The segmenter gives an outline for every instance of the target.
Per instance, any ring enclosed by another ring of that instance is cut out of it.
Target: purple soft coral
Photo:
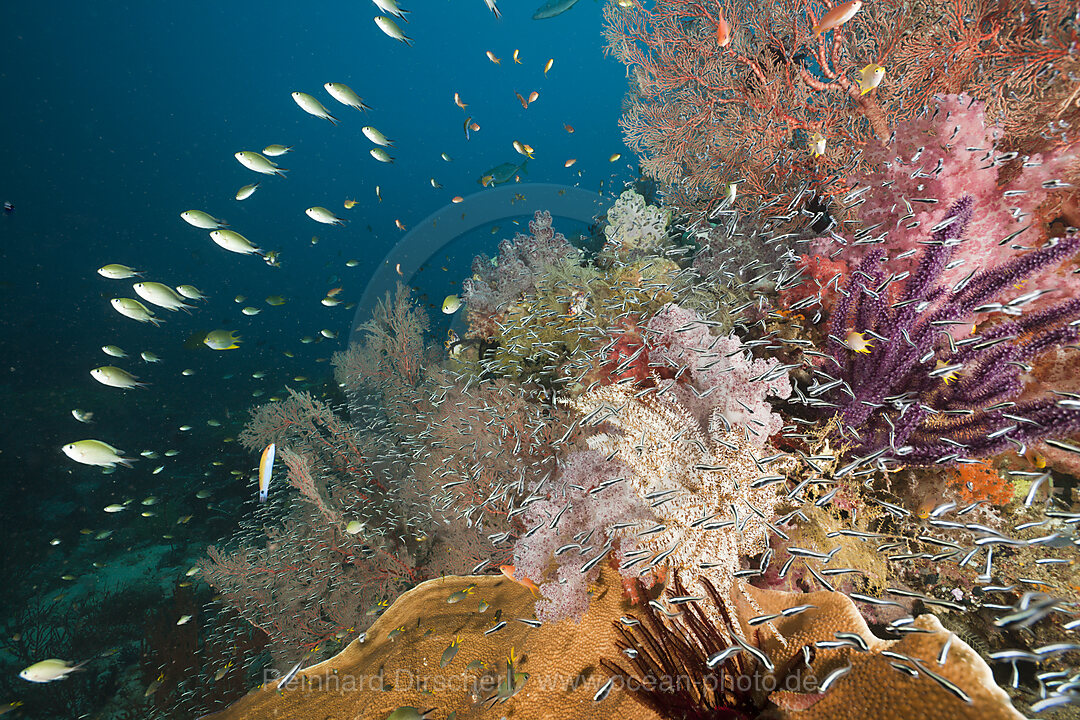
[[[463,283],[464,297],[470,312],[476,315],[489,316],[498,313],[502,306],[517,299],[524,293],[534,287],[536,276],[544,267],[568,258],[577,257],[579,252],[564,236],[553,229],[551,213],[538,210],[529,225],[530,234],[517,233],[512,241],[504,240],[500,243],[497,261],[493,261],[485,255],[477,256],[473,262],[474,277],[466,279]]]

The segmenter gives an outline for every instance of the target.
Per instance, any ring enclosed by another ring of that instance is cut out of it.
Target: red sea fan
[[[620,122],[627,145],[639,155],[644,174],[668,185],[668,204],[690,207],[723,195],[729,181],[739,181],[737,207],[749,207],[774,198],[790,204],[808,179],[823,197],[844,191],[843,177],[856,161],[849,148],[889,137],[888,117],[896,107],[887,103],[890,94],[862,93],[853,78],[855,71],[870,60],[888,65],[891,52],[909,26],[912,10],[901,3],[870,3],[830,40],[813,36],[812,27],[823,7],[805,0],[783,3],[701,2],[697,0],[659,0],[648,3],[608,3],[604,13],[605,50],[625,64],[632,83]],[[828,136],[830,149],[821,155],[811,155],[808,142],[815,132]],[[719,47],[716,30],[721,14],[732,30],[730,43]]]

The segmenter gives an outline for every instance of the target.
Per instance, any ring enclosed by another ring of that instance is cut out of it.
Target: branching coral
[[[321,483],[331,480],[339,487],[352,486],[370,496],[386,494],[387,484],[369,460],[384,441],[380,438],[362,434],[358,428],[339,415],[331,405],[315,398],[306,392],[295,392],[290,389],[288,398],[280,402],[264,404],[253,409],[249,420],[239,437],[241,444],[251,452],[261,452],[270,442],[302,456],[307,475],[315,474]]]
[[[936,92],[964,92],[988,102],[990,120],[1002,124],[1009,138],[1009,149],[1030,153],[1048,145],[1075,145],[1080,139],[1080,84],[1076,75],[1080,65],[1080,21],[1073,0],[958,0],[947,3],[926,3],[927,19],[895,46],[889,72],[904,80],[889,87],[890,93],[898,97],[902,118],[910,118],[920,110]]]
[[[1076,344],[1049,349],[1033,361],[1031,373],[1025,377],[1025,387],[1019,401],[1024,401],[1042,396],[1049,392],[1060,393],[1063,400],[1075,400],[1080,397],[1080,346]],[[1045,463],[1062,472],[1080,477],[1080,455],[1058,446],[1049,446],[1044,441],[1035,445],[1032,451],[1032,457],[1040,467]],[[1071,439],[1073,445],[1080,445],[1080,438],[1075,433]]]
[[[911,3],[892,0],[865,4],[845,25],[816,37],[810,31],[827,7],[801,0],[778,3],[702,3],[695,0],[661,0],[647,7],[638,3],[608,3],[605,14],[606,50],[627,65],[632,86],[621,122],[628,144],[640,155],[645,173],[669,185],[671,203],[685,208],[705,206],[724,194],[728,182],[738,182],[740,208],[779,198],[787,205],[809,184],[822,199],[845,193],[845,175],[870,163],[871,155],[861,158],[851,148],[875,148],[891,136],[892,122],[909,121],[927,111],[935,94],[965,92],[989,102],[991,119],[1002,123],[1008,133],[1007,148],[1032,155],[1052,147],[1077,146],[1080,117],[1078,18],[1070,0],[960,0],[948,3]],[[865,84],[861,71],[876,64],[884,70],[884,80],[873,89]],[[722,21],[730,28],[730,44],[719,45],[717,31]],[[845,208],[832,208],[843,220]]]
[[[485,561],[496,566],[507,561],[510,553],[511,521],[509,513],[522,495],[555,470],[557,456],[577,438],[567,409],[542,404],[537,388],[526,388],[505,379],[468,383],[441,371],[432,374],[432,388],[437,392],[421,415],[428,445],[424,461],[413,470],[409,491],[431,511],[431,527],[439,542],[428,562],[434,574],[475,572]]]
[[[270,635],[274,652],[298,645],[312,647],[328,636],[365,627],[381,602],[431,574],[468,571],[509,555],[506,543],[500,555],[491,533],[508,534],[508,512],[517,493],[554,463],[552,455],[566,429],[566,410],[546,408],[522,388],[501,380],[476,386],[423,362],[429,355],[422,336],[428,320],[402,287],[380,304],[362,344],[334,357],[337,379],[350,398],[350,407],[338,409],[305,393],[290,392],[288,400],[256,408],[240,439],[253,452],[274,441],[289,481],[306,503],[293,503],[283,483],[272,483],[270,501],[228,547],[213,548],[204,564],[205,577],[244,618]]]
[[[1080,410],[1062,406],[1056,399],[1042,398],[1014,403],[1020,392],[1023,363],[1049,348],[1077,340],[1077,327],[1069,322],[1080,315],[1080,300],[1072,300],[998,324],[956,342],[948,331],[955,326],[969,324],[975,312],[998,308],[1017,314],[1030,297],[994,305],[1008,288],[1034,273],[1056,263],[1080,250],[1080,235],[1074,235],[975,275],[950,288],[939,280],[975,209],[970,196],[959,200],[934,231],[919,265],[890,305],[889,286],[896,276],[886,279],[880,266],[883,253],[875,250],[859,264],[832,315],[825,367],[818,371],[824,381],[809,389],[811,397],[821,394],[829,398],[825,406],[837,409],[842,435],[851,444],[849,453],[864,460],[899,460],[910,465],[946,463],[995,453],[1051,435],[1069,434],[1080,427]]]
[[[200,565],[204,578],[219,592],[222,602],[236,610],[248,622],[268,635],[271,652],[284,663],[300,649],[309,650],[340,633],[347,634],[363,630],[373,619],[368,611],[410,586],[420,575],[407,556],[374,538],[350,534],[310,512],[296,514],[282,526],[249,524],[233,548],[211,547]]]

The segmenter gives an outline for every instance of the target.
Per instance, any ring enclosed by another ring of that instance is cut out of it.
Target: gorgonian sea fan
[[[972,216],[975,201],[966,195],[953,205],[945,219],[936,225],[919,262],[892,303],[889,287],[897,276],[885,277],[884,250],[871,251],[854,270],[832,313],[826,359],[808,393],[807,403],[835,409],[841,439],[850,444],[851,469],[861,462],[894,460],[909,465],[945,464],[993,454],[1050,436],[1065,436],[1080,429],[1080,411],[1050,396],[1015,403],[1022,390],[1025,363],[1050,348],[1077,341],[1080,299],[1073,298],[1037,312],[1021,313],[1021,308],[1039,293],[1027,292],[1003,304],[1001,296],[1033,274],[1075,254],[1080,247],[1080,234],[1072,233],[1000,265],[970,275],[950,287],[940,281]],[[964,337],[954,326],[972,325],[977,314],[1000,313],[1017,319],[983,325],[984,329]],[[851,333],[860,333],[870,344],[867,353],[856,352],[848,343]]]

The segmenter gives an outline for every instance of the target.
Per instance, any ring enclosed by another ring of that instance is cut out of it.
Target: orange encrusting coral
[[[1012,483],[1000,475],[995,468],[985,463],[963,464],[950,470],[948,476],[948,485],[956,491],[960,499],[966,503],[984,501],[996,506],[1004,505],[1011,501],[1014,491]]]

